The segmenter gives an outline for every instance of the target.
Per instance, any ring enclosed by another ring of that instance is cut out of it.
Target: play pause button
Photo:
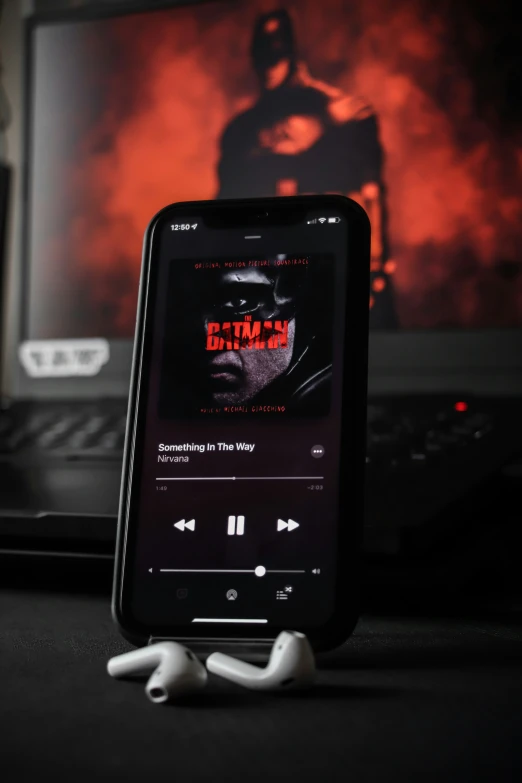
[[[299,527],[299,523],[291,519],[287,520],[287,521],[278,518],[277,523],[277,531],[279,532],[285,530],[289,532]]]

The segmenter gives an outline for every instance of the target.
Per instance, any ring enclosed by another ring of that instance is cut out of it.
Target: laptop
[[[0,551],[110,558],[114,541],[142,235],[149,218],[164,204],[178,200],[333,191],[352,196],[368,210],[373,226],[368,436],[368,515],[365,538],[366,552],[379,556],[414,555],[429,551],[465,521],[472,526],[472,500],[481,484],[519,451],[520,423],[517,399],[522,390],[522,309],[518,306],[520,222],[511,208],[516,174],[495,177],[480,158],[474,164],[456,139],[456,125],[474,132],[477,148],[489,144],[489,160],[515,158],[506,119],[496,139],[470,115],[455,117],[438,101],[438,85],[449,65],[446,51],[432,59],[433,84],[427,86],[417,63],[401,55],[392,36],[386,36],[378,53],[370,44],[377,18],[355,26],[351,7],[285,4],[269,12],[261,0],[240,6],[231,0],[198,3],[153,3],[71,10],[31,17],[25,22],[24,150],[12,163],[17,171],[25,170],[24,191],[12,212],[22,240],[10,263],[19,270],[21,295],[9,299],[19,327],[9,351],[9,405],[0,417]],[[13,65],[5,62],[7,92],[17,83]],[[319,14],[329,21],[318,28],[313,19]]]

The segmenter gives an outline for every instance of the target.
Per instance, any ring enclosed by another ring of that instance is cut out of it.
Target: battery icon
[[[328,219],[328,223],[337,223],[341,222],[341,219],[338,217],[329,217]]]

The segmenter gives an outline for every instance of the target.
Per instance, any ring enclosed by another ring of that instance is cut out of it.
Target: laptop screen
[[[376,329],[416,329],[513,327],[522,325],[520,150],[520,104],[514,104],[510,90],[515,89],[509,56],[509,22],[500,15],[484,21],[471,1],[440,5],[440,14],[428,3],[295,0],[279,3],[275,12],[262,0],[241,4],[225,0],[88,20],[46,21],[33,29],[29,100],[28,285],[25,334],[30,339],[99,337],[129,340],[133,334],[143,232],[153,214],[168,203],[184,200],[326,192],[347,194],[365,206],[372,222],[371,326]]]

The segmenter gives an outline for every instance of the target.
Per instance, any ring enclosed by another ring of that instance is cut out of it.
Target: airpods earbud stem
[[[310,686],[313,682],[315,675],[315,661],[313,652],[305,635],[297,632],[283,631],[276,639],[271,652],[268,664],[264,669],[221,653],[213,653],[207,659],[206,664],[208,671],[244,687],[255,690],[281,690],[301,688]]]
[[[206,669],[193,653],[182,645],[172,642],[160,642],[110,659],[107,666],[108,673],[115,678],[129,677],[152,672],[145,689],[149,699],[158,704],[196,691],[204,687],[207,681],[207,670],[226,679],[253,690],[283,690],[307,687],[313,683],[315,672],[315,662],[313,652],[307,639],[303,633],[284,631],[275,640],[267,666],[262,668],[221,653],[211,653],[206,662]]]
[[[145,688],[148,698],[155,703],[161,703],[173,698],[179,697],[198,690],[204,687],[207,681],[207,671],[203,665],[190,650],[179,644],[172,642],[163,642],[135,650],[110,659],[107,666],[108,673],[114,678],[123,678],[147,673],[154,670],[147,683]]]

